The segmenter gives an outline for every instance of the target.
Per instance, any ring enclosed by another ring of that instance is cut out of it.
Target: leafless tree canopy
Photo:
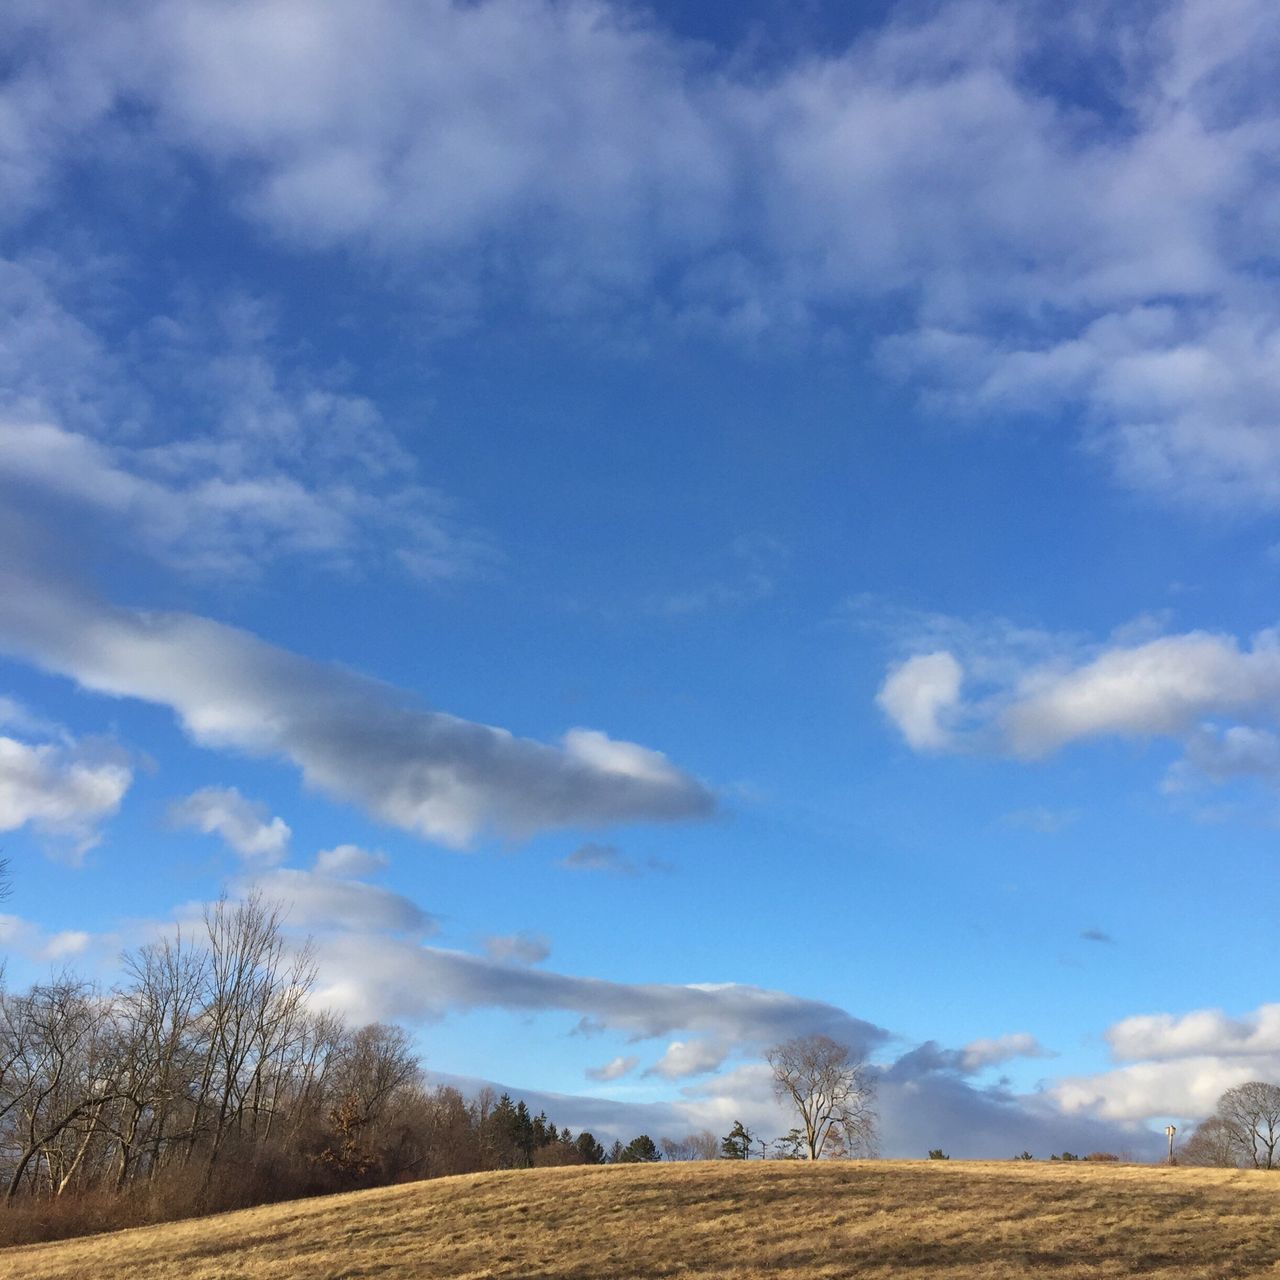
[[[658,1144],[664,1159],[671,1162],[709,1160],[720,1157],[720,1139],[709,1131],[703,1130],[678,1139],[662,1137]]]
[[[598,1162],[604,1153],[590,1133],[575,1137],[507,1097],[466,1100],[453,1088],[428,1088],[405,1031],[382,1023],[353,1028],[311,1006],[314,966],[310,947],[290,945],[282,929],[282,907],[257,897],[212,905],[192,938],[181,932],[125,956],[123,984],[110,992],[68,973],[19,993],[0,988],[0,1244],[219,1210],[307,1194],[491,1168]]]
[[[1241,1153],[1234,1142],[1230,1128],[1215,1114],[1201,1122],[1177,1151],[1177,1162],[1185,1165],[1228,1168],[1240,1166]]]
[[[1280,1086],[1260,1081],[1252,1081],[1226,1091],[1219,1099],[1215,1113],[1222,1142],[1234,1155],[1234,1162],[1258,1168],[1273,1169],[1280,1165]]]
[[[875,1154],[874,1082],[863,1061],[848,1047],[822,1034],[792,1039],[769,1050],[767,1059],[773,1071],[775,1092],[780,1100],[792,1103],[801,1122],[805,1154],[810,1161],[825,1155],[861,1156]]]

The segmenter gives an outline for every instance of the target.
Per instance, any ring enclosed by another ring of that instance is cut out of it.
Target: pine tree
[[[721,1140],[721,1159],[744,1160],[749,1158],[751,1145],[754,1140],[754,1136],[739,1120],[735,1122],[729,1134]]]

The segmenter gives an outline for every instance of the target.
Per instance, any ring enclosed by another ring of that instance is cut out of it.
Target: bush
[[[940,1148],[929,1150],[928,1157],[931,1160],[948,1160],[950,1157]]]

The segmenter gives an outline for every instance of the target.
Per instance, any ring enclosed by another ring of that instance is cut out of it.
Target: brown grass
[[[1280,1173],[1082,1164],[948,1162],[794,1163],[783,1162],[621,1166],[479,1174],[301,1201],[64,1242],[0,1251],[0,1276],[31,1280],[353,1280],[357,1277],[404,1278],[556,1277],[565,1280],[666,1277],[772,1277],[789,1280],[837,1277],[938,1276],[992,1280],[1049,1271],[1060,1277],[1158,1276],[1209,1279],[1280,1274]]]

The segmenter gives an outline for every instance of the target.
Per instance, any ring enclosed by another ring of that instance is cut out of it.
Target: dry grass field
[[[795,1164],[721,1163],[539,1170],[475,1175],[295,1202],[185,1222],[0,1252],[0,1276],[33,1280],[326,1280],[361,1277],[402,1278],[558,1277],[567,1280],[633,1277],[775,1277],[786,1280],[855,1276],[1019,1277],[1042,1272],[1065,1278],[1125,1276],[1209,1277],[1280,1276],[1280,1174],[1085,1164],[922,1162]]]

